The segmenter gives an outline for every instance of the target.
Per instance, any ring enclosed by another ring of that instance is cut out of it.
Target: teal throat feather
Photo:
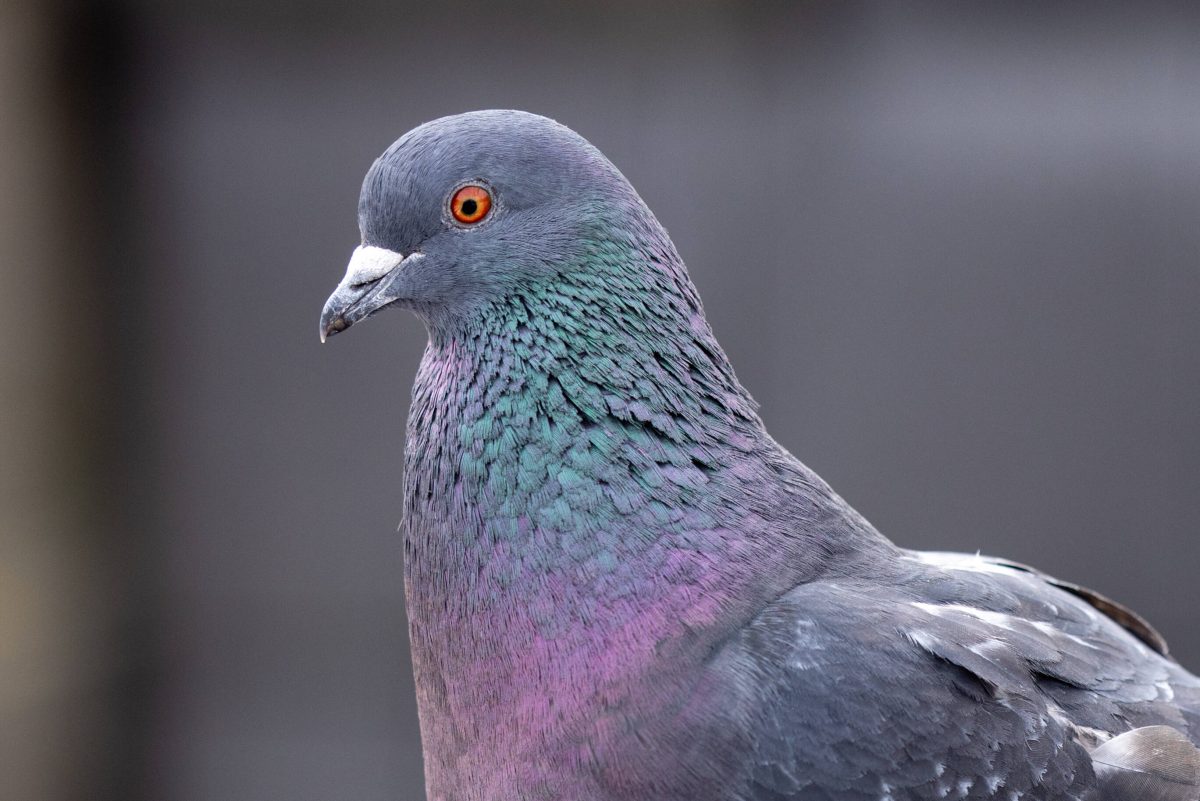
[[[843,564],[837,558],[888,545],[820,480],[771,440],[704,318],[697,296],[669,242],[600,240],[591,246],[588,260],[562,268],[553,281],[455,320],[450,330],[434,329],[414,387],[406,453],[404,537],[414,655],[420,686],[445,688],[444,676],[470,676],[465,686],[493,688],[483,698],[444,690],[423,697],[423,715],[459,721],[454,731],[471,730],[491,747],[509,726],[538,731],[537,743],[588,741],[600,708],[610,708],[653,672],[668,677],[651,707],[668,702],[670,665],[712,648],[765,602],[801,581]],[[556,711],[522,721],[515,711],[529,708],[529,698],[552,705]],[[812,524],[805,529],[771,524],[781,508]],[[770,580],[762,580],[763,560],[779,564]]]

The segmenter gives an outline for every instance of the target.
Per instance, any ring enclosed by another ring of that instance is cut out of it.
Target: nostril
[[[354,250],[347,268],[344,282],[347,287],[360,287],[372,283],[385,276],[404,261],[405,254],[369,245],[361,245]]]

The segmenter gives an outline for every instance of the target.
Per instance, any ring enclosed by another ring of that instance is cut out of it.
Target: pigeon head
[[[443,118],[424,124],[401,137],[371,166],[361,190],[358,215],[362,244],[355,249],[343,279],[326,304],[319,323],[322,341],[390,305],[413,309],[433,330],[452,330],[478,316],[492,304],[558,280],[571,270],[604,268],[594,253],[618,243],[646,237],[668,239],[625,178],[595,147],[569,129],[544,117],[517,111],[480,111]]]

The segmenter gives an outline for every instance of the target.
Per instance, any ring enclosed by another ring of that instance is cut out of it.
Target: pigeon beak
[[[355,248],[344,277],[326,303],[320,317],[319,333],[322,343],[327,337],[341,332],[397,299],[392,290],[403,265],[423,257],[422,253],[416,252],[406,255],[387,249],[366,245]]]

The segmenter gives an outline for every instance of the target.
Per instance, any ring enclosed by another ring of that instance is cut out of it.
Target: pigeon
[[[909,551],[892,543],[772,437],[713,334],[689,274],[667,233],[625,177],[598,149],[562,124],[525,112],[491,110],[446,117],[418,126],[391,145],[367,172],[357,210],[362,240],[320,317],[321,340],[392,306],[414,311],[429,331],[408,417],[402,488],[404,577],[428,797],[436,801],[643,801],[902,801],[924,799],[1002,799],[1006,801],[1200,801],[1200,680],[1170,658],[1162,638],[1140,616],[1099,594],[1013,562],[977,555]]]

